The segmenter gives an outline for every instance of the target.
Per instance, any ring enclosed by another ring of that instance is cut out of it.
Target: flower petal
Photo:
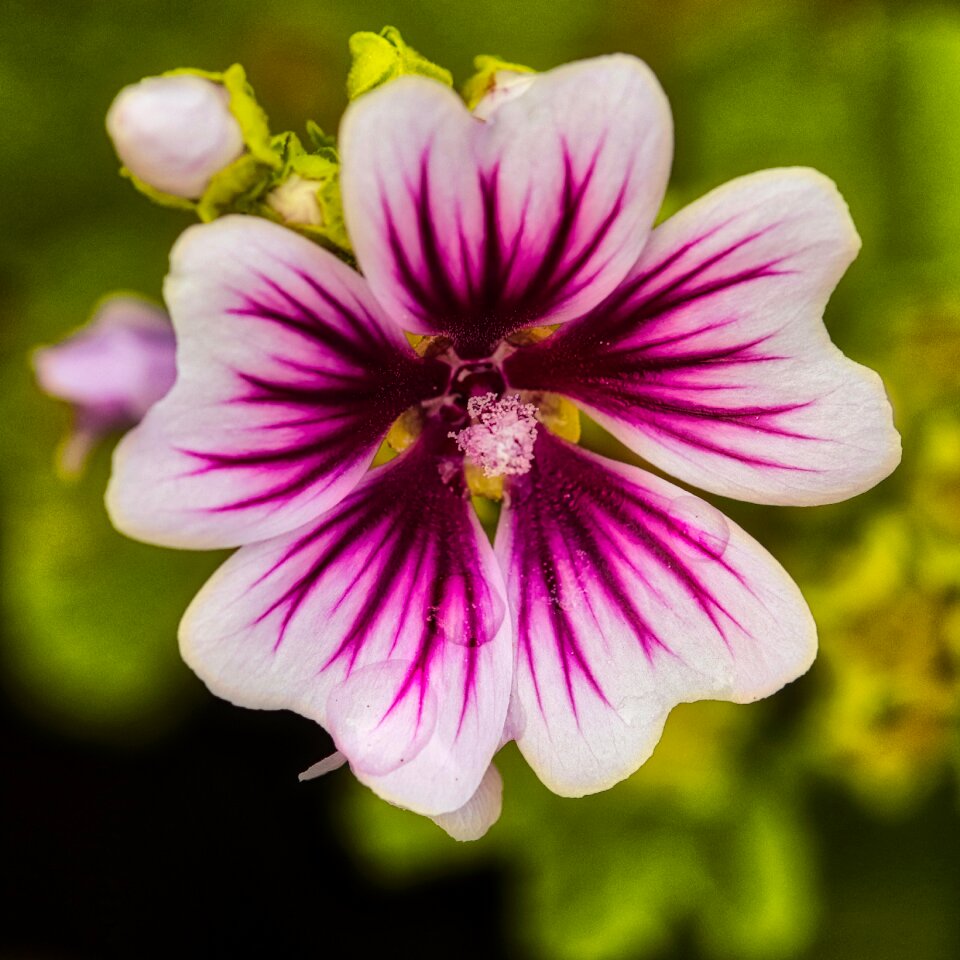
[[[482,838],[499,818],[502,808],[502,779],[495,765],[491,763],[473,797],[462,807],[452,812],[433,817],[434,822],[454,839],[460,841],[473,841]]]
[[[531,472],[512,480],[497,536],[496,553],[506,573],[517,641],[517,660],[509,726],[524,756],[547,786],[561,795],[578,796],[608,788],[637,769],[654,750],[669,710],[678,703],[704,698],[748,702],[771,694],[810,667],[816,648],[815,624],[797,587],[767,551],[709,504],[644,471],[591,454],[541,430]]]
[[[428,429],[416,444],[394,461],[371,472],[342,502],[312,523],[292,533],[240,549],[207,584],[186,613],[181,628],[182,656],[216,694],[245,707],[294,710],[325,725],[358,778],[391,802],[431,816],[460,809],[474,795],[500,741],[509,698],[512,656],[502,577],[451,463],[440,451],[446,437]]]
[[[559,322],[584,312],[614,288],[640,254],[663,196],[672,152],[672,126],[667,100],[650,70],[636,58],[618,55],[568,65],[539,76],[525,93],[503,104],[487,122],[474,118],[453,91],[423,78],[404,77],[353,103],[341,125],[342,183],[346,221],[360,264],[380,302],[410,330],[452,335],[462,355],[480,355],[508,331],[533,322]]]
[[[118,447],[107,502],[115,525],[130,536],[164,545],[199,548],[231,546],[263,539],[298,527],[333,505],[359,481],[394,418],[411,405],[446,388],[447,366],[415,357],[399,331],[386,321],[361,277],[327,252],[285,228],[251,217],[231,217],[187,230],[175,246],[165,291],[178,339],[178,380],[170,393]]]
[[[900,445],[882,383],[875,373],[847,359],[831,342],[821,319],[828,297],[860,246],[847,209],[831,181],[809,169],[764,171],[722,186],[657,228],[635,269],[621,287],[590,314],[508,359],[506,370],[512,387],[564,392],[637,453],[676,477],[716,493],[760,503],[813,504],[839,501],[866,490],[888,475],[899,462]]]

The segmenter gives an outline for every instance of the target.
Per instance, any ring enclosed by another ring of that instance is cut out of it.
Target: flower
[[[148,78],[124,88],[113,101],[107,116],[107,129],[119,157],[129,172],[151,188],[177,197],[194,200],[201,196],[214,175],[241,156],[245,149],[241,126],[230,110],[230,95],[223,85],[192,73]]]
[[[59,452],[60,467],[68,474],[80,471],[91,449],[102,436],[112,431],[128,428],[139,422],[150,407],[165,395],[172,385],[176,376],[174,332],[163,310],[136,296],[116,295],[105,299],[85,326],[59,344],[34,351],[33,362],[39,386],[48,395],[69,402],[74,410],[73,430]]]
[[[214,693],[245,707],[292,709],[323,724],[358,778],[387,800],[436,819],[457,837],[479,836],[499,814],[500,786],[491,758],[511,738],[548,787],[568,797],[604,790],[631,773],[650,755],[674,704],[706,698],[747,702],[769,695],[807,670],[815,655],[815,626],[797,586],[763,548],[710,504],[649,472],[584,451],[550,429],[562,394],[651,463],[707,490],[760,503],[811,504],[840,500],[872,487],[899,462],[899,441],[880,379],[832,346],[820,316],[830,293],[859,247],[849,214],[831,181],[808,169],[771,170],[731,182],[652,230],[668,176],[673,141],[668,101],[647,66],[629,56],[612,56],[567,65],[540,76],[481,121],[443,84],[405,76],[352,103],[340,128],[344,211],[362,275],[287,228],[233,216],[186,231],[175,247],[165,292],[178,336],[179,379],[173,390],[118,447],[107,503],[117,528],[152,543],[199,549],[240,546],[191,604],[179,631],[183,656]],[[469,500],[471,471],[502,483],[504,503],[493,547],[483,533]],[[368,471],[373,456],[395,422],[407,435],[395,460]]]

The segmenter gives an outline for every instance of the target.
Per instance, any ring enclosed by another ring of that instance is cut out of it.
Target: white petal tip
[[[495,766],[491,764],[484,776],[476,792],[464,806],[449,813],[434,816],[430,818],[452,838],[460,842],[474,841],[482,838],[499,818],[502,807],[502,779]]]

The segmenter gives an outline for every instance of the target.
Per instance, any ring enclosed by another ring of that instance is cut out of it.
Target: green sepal
[[[522,65],[508,62],[495,55],[477,55],[474,60],[474,67],[477,72],[465,81],[460,92],[469,110],[473,110],[476,105],[493,88],[495,74],[500,71],[507,71],[515,73],[536,73],[532,68]]]
[[[252,88],[247,81],[245,71],[241,65],[235,63],[223,73],[222,82],[230,95],[230,108],[240,126],[248,150],[258,161],[270,167],[279,168],[282,160],[274,148],[267,116],[257,101]]]
[[[326,156],[334,162],[339,164],[339,157],[336,145],[336,137],[333,135],[326,134],[318,124],[311,120],[306,120],[306,127],[307,133],[316,153],[323,156]]]
[[[202,222],[211,222],[227,212],[245,212],[267,188],[271,178],[271,171],[252,154],[245,153],[229,165],[214,175],[202,197],[196,205],[196,213]]]
[[[350,37],[349,46],[352,61],[347,80],[347,96],[352,100],[390,81],[406,75],[419,75],[431,78],[452,87],[453,81],[449,71],[431,62],[405,43],[396,28],[387,26],[378,34],[370,32],[357,32]]]
[[[161,191],[144,182],[130,171],[127,167],[122,166],[119,171],[121,176],[129,180],[139,192],[158,205],[174,209],[195,211],[197,206],[196,202],[188,199]]]

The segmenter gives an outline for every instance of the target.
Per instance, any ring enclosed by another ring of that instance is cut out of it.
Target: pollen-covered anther
[[[517,395],[499,398],[492,392],[468,400],[467,412],[474,422],[468,427],[449,434],[470,461],[482,469],[485,477],[497,477],[526,474],[532,466],[534,445],[537,433],[536,407],[531,403],[523,403]]]

